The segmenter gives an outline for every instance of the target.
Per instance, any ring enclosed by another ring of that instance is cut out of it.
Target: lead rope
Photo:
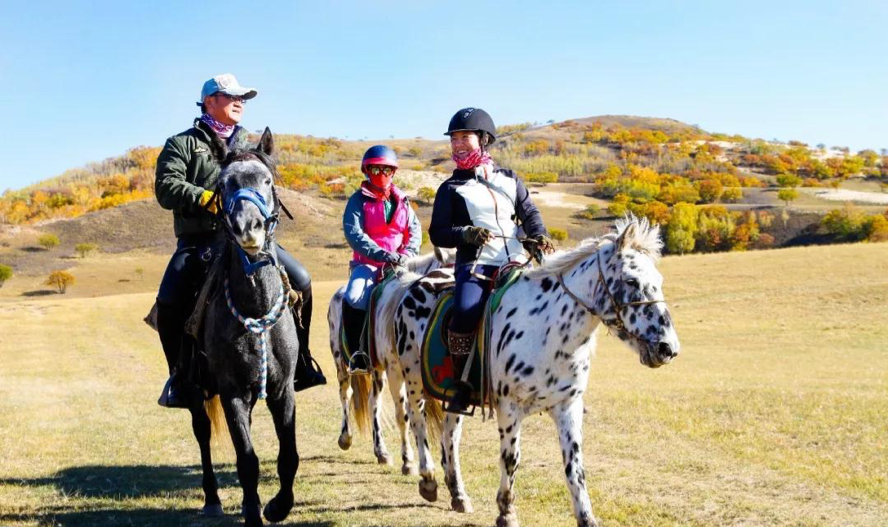
[[[275,303],[267,314],[261,318],[257,319],[245,317],[239,313],[232,302],[229,285],[229,277],[225,278],[224,287],[226,302],[233,316],[244,325],[247,330],[259,336],[260,346],[260,384],[258,398],[264,400],[267,396],[267,368],[268,364],[267,333],[277,322],[285,311],[288,305],[282,283]]]

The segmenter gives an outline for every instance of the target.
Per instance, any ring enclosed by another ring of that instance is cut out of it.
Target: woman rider
[[[157,297],[157,329],[168,364],[170,375],[159,401],[163,407],[187,408],[198,395],[196,387],[178,370],[182,362],[181,350],[190,345],[183,329],[202,285],[205,267],[220,248],[219,228],[213,191],[220,171],[220,164],[230,150],[246,148],[248,132],[239,125],[246,101],[257,95],[257,90],[240,86],[232,74],[222,74],[204,82],[199,103],[202,113],[189,129],[168,139],[157,160],[155,185],[156,197],[162,207],[173,211],[177,247],[164,274]],[[278,261],[284,266],[292,287],[302,292],[303,303],[299,315],[302,325],[297,324],[299,347],[295,384],[297,390],[327,383],[309,352],[309,327],[312,309],[311,279],[304,267],[278,245],[277,250]]]
[[[468,357],[474,346],[475,334],[492,286],[491,278],[501,266],[510,262],[527,262],[524,248],[532,251],[538,249],[545,253],[554,252],[554,245],[548,236],[540,215],[522,181],[510,170],[497,167],[489,156],[488,147],[496,140],[493,120],[485,110],[470,107],[459,110],[450,121],[446,135],[450,136],[452,157],[457,167],[450,178],[442,183],[436,194],[429,233],[432,244],[441,247],[456,247],[454,305],[448,329],[448,345],[454,369],[456,391],[447,410],[454,413],[466,413],[472,387],[460,379]],[[520,233],[531,241],[519,242]]]
[[[383,145],[377,145],[368,149],[362,159],[361,169],[367,179],[348,201],[343,218],[343,228],[346,239],[353,250],[353,258],[350,264],[350,276],[346,289],[343,305],[343,321],[352,358],[349,368],[350,373],[365,372],[370,368],[369,356],[360,346],[361,335],[371,291],[379,279],[384,264],[401,265],[409,258],[418,254],[422,242],[421,224],[403,192],[391,183],[398,166],[397,154],[390,148]]]

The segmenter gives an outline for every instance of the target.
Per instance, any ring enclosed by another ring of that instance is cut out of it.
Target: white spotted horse
[[[400,432],[402,469],[403,474],[416,474],[413,451],[407,434],[406,397],[399,364],[389,364],[388,358],[392,354],[379,352],[374,354],[374,365],[369,375],[363,374],[350,375],[342,330],[342,306],[345,290],[344,285],[336,291],[330,302],[327,315],[330,332],[330,345],[337,371],[342,408],[341,429],[338,444],[345,451],[352,445],[352,418],[360,431],[364,432],[370,422],[374,454],[380,464],[391,464],[392,460],[382,435],[380,409],[381,395],[387,383],[394,402],[396,422]],[[414,257],[407,261],[404,268],[397,270],[397,276],[378,285],[372,308],[377,313],[381,313],[388,304],[398,302],[411,283],[430,272],[454,264],[456,250],[435,248],[434,252]],[[379,336],[371,336],[375,350],[382,350],[392,346],[391,329],[378,322],[373,325]],[[452,272],[444,271],[447,275],[452,278]],[[393,376],[385,373],[393,369]]]
[[[602,323],[637,353],[642,364],[654,369],[670,362],[679,352],[680,344],[663,296],[662,277],[656,267],[662,245],[658,227],[649,225],[648,220],[631,217],[617,220],[615,233],[582,241],[576,248],[550,255],[540,267],[524,272],[502,295],[498,307],[486,316],[489,327],[485,359],[489,403],[495,411],[499,430],[501,482],[497,497],[499,511],[496,526],[517,527],[514,486],[520,455],[521,421],[528,415],[545,412],[555,421],[558,431],[566,479],[578,527],[596,526],[585,482],[582,449],[583,396],[588,380],[590,358],[596,347],[596,330]],[[429,446],[427,422],[440,417],[440,402],[431,398],[422,381],[421,347],[437,300],[422,279],[412,286],[394,314],[395,339],[408,393],[408,414],[418,449],[421,496],[430,501],[437,500],[437,485]],[[462,513],[473,510],[462,479],[459,457],[462,415],[446,414],[441,439],[442,463],[453,509]]]

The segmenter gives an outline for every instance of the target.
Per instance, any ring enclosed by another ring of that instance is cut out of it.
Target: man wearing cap
[[[246,101],[258,95],[256,89],[241,87],[233,74],[221,74],[205,82],[201,91],[200,106],[202,114],[189,129],[168,139],[157,160],[155,188],[156,197],[162,207],[173,211],[177,247],[164,274],[157,297],[157,326],[170,374],[158,404],[168,407],[187,407],[199,394],[199,390],[182,375],[177,373],[182,348],[189,344],[184,332],[184,326],[202,283],[205,267],[220,248],[215,202],[212,198],[221,163],[230,150],[247,148],[248,132],[239,125]],[[303,298],[298,329],[300,356],[297,362],[295,386],[298,390],[327,382],[311,357],[308,345],[308,337],[312,305],[310,276],[300,263],[278,245],[278,259],[286,270],[292,286],[302,292]]]

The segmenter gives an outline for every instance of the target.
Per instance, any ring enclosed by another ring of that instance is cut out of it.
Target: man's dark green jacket
[[[174,230],[177,237],[187,234],[214,232],[218,227],[215,218],[200,206],[200,199],[204,191],[214,189],[221,165],[230,148],[246,148],[248,132],[241,127],[237,127],[227,146],[205,123],[196,118],[193,127],[168,139],[158,158],[156,168],[155,192],[158,203],[165,209],[174,210]]]

